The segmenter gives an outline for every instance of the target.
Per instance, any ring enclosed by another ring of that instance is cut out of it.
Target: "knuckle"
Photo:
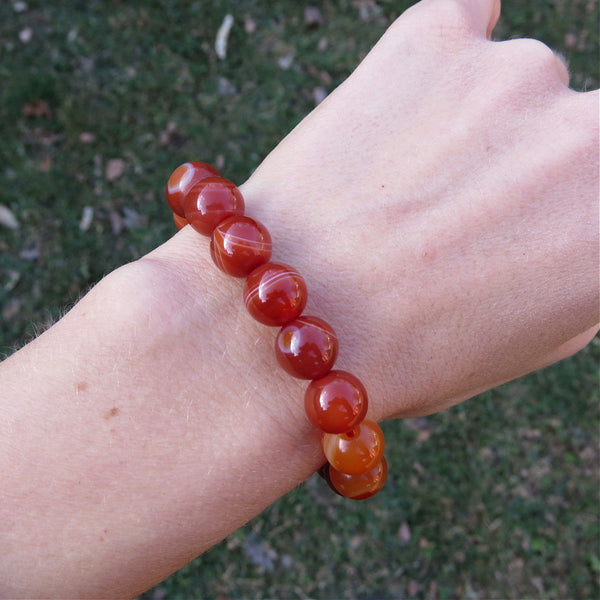
[[[567,68],[565,64],[550,47],[538,40],[526,38],[513,40],[500,43],[506,45],[512,67],[517,69],[522,78],[531,79],[544,79],[561,77],[566,73],[568,78]],[[565,73],[560,73],[563,69]]]

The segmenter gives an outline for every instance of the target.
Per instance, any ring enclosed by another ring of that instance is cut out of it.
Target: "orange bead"
[[[323,377],[331,370],[338,354],[338,342],[336,334],[330,325],[321,318],[310,316],[302,316],[286,324],[279,332],[275,341],[275,353],[280,366],[291,375],[299,378],[312,379]],[[351,427],[346,427],[342,431],[347,431]]]
[[[266,228],[259,222],[246,216],[235,216],[226,219],[217,225],[212,234],[210,249],[213,260],[218,267],[227,274],[237,277],[245,277],[257,267],[270,259],[272,250],[272,243],[270,235]]]
[[[366,390],[358,378],[346,371],[334,370],[319,379],[312,380],[305,392],[305,410],[310,421],[318,428],[328,433],[343,433],[349,431],[362,421],[366,415],[368,408],[368,399]]]
[[[281,326],[300,316],[306,304],[307,298],[307,290],[305,282],[301,275],[294,269],[286,265],[270,262],[256,268],[247,278],[243,290],[243,295],[246,308],[254,318],[265,325],[274,326]]]
[[[173,219],[176,226],[178,230],[180,230],[188,224],[187,220],[183,217],[182,217],[175,213],[173,213]]]
[[[368,471],[359,475],[350,475],[338,471],[330,465],[328,482],[331,487],[341,495],[354,500],[360,500],[368,498],[380,491],[386,481],[388,469],[386,460],[383,456],[381,461]]]
[[[328,461],[336,470],[349,475],[360,475],[372,469],[382,458],[385,444],[384,435],[378,424],[370,420],[365,420],[347,433],[335,434],[324,433],[322,442],[324,453]]]
[[[219,176],[219,172],[213,167],[207,163],[196,161],[190,161],[181,165],[173,172],[168,181],[165,193],[168,204],[175,214],[184,218],[184,202],[185,198],[191,187],[204,178],[211,176]]]
[[[185,218],[194,229],[204,235],[211,236],[216,226],[225,219],[237,215],[241,216],[244,212],[244,202],[241,192],[233,183],[221,177],[206,177],[192,187],[186,195],[184,204]]]

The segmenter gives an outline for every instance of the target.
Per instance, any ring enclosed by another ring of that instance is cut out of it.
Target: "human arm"
[[[549,54],[537,46],[528,47],[545,66],[526,60],[521,47],[485,42],[485,18],[477,30],[453,29],[448,15],[438,22],[422,5],[397,23],[355,75],[296,130],[243,186],[249,213],[265,222],[275,239],[275,257],[296,266],[309,282],[309,312],[323,316],[336,328],[342,344],[339,364],[361,376],[370,393],[372,415],[378,419],[431,412],[550,361],[566,342],[594,325],[597,315],[596,295],[597,97],[568,91]],[[239,283],[218,274],[207,257],[207,241],[186,229],[152,255],[117,272],[101,284],[60,323],[0,368],[7,428],[3,449],[5,548],[1,581],[17,586],[20,573],[25,596],[37,585],[44,595],[126,596],[152,584],[241,524],[309,474],[322,461],[313,429],[305,422],[301,404],[303,385],[278,372],[271,351],[272,332],[252,322],[243,310]],[[227,453],[229,439],[235,440],[235,452]],[[434,35],[444,25],[445,37]]]

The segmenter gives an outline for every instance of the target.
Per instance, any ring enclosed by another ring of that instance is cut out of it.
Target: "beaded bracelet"
[[[221,177],[216,169],[204,162],[187,162],[176,169],[168,180],[166,197],[178,230],[187,225],[211,238],[210,253],[217,267],[229,275],[246,278],[242,293],[246,308],[255,319],[266,325],[280,327],[275,342],[275,355],[282,368],[292,376],[310,381],[305,393],[305,409],[308,419],[323,432],[322,445],[327,463],[318,471],[336,493],[352,499],[365,499],[377,493],[384,485],[387,475],[387,464],[383,454],[385,443],[383,433],[378,424],[365,418],[368,407],[367,392],[359,379],[349,372],[332,369],[338,354],[338,339],[332,327],[319,317],[302,315],[307,299],[307,289],[304,279],[296,270],[285,264],[270,262],[272,247],[270,234],[263,224],[244,215],[245,205],[241,192],[233,183]]]

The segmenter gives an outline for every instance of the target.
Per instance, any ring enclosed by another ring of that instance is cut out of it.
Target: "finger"
[[[486,34],[487,39],[491,39],[491,37],[493,30],[496,26],[498,22],[500,16],[501,10],[501,0],[496,0],[493,4],[493,9],[491,13],[491,17],[488,24],[488,28]]]
[[[480,35],[490,39],[491,33],[496,25],[500,15],[501,5],[501,0],[452,0],[461,10],[462,15],[469,23],[472,29]],[[446,0],[433,0],[433,4],[438,3],[446,2]]]

